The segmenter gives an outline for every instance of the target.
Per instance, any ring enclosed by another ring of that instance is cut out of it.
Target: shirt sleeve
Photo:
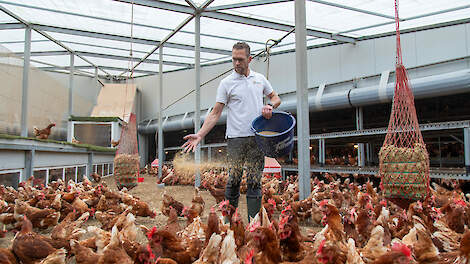
[[[227,105],[228,98],[226,86],[223,81],[221,81],[217,90],[216,101],[217,102],[224,103],[222,104]]]
[[[270,94],[273,92],[273,89],[269,81],[263,76],[263,91],[264,95],[268,96]]]

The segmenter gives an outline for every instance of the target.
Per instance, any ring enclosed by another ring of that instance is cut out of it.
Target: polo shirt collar
[[[234,77],[240,79],[244,78],[245,76],[238,73],[234,70],[233,71]],[[250,68],[250,73],[246,78],[254,77],[255,76],[255,72]]]

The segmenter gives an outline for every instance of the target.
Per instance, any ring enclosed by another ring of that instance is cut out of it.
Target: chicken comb
[[[270,198],[269,200],[268,198],[268,203],[274,206],[275,208],[276,206],[276,201],[275,203],[274,199]]]
[[[157,231],[157,227],[155,225],[147,234],[148,239],[151,240],[153,236],[156,232]]]
[[[439,215],[441,215],[441,211],[440,208],[438,208],[432,207],[431,210],[435,212]]]
[[[287,213],[285,212],[291,211],[291,207],[289,204],[282,212],[281,210],[281,215],[285,215]]]
[[[411,249],[406,246],[405,244],[399,243],[394,243],[392,247],[392,250],[397,251],[401,251],[406,257],[411,258]]]
[[[465,202],[461,199],[456,199],[455,197],[454,202],[455,204],[465,207],[467,206]]]
[[[211,213],[215,213],[215,211],[214,207],[211,207],[210,212]]]
[[[245,260],[245,264],[252,264],[252,259],[254,255],[254,249],[251,249],[247,254]]]
[[[328,200],[326,199],[322,200],[319,204],[319,207],[322,207],[328,204]]]
[[[221,202],[219,206],[220,209],[222,210],[224,206],[228,206],[229,205],[229,201],[227,200],[225,200]]]
[[[387,201],[385,200],[381,200],[379,204],[385,207],[387,206]]]

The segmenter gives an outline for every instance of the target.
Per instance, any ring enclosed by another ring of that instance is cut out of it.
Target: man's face
[[[249,63],[250,63],[252,58],[247,54],[245,49],[233,49],[232,52],[232,58],[233,66],[236,72],[242,75],[245,75],[248,69]]]

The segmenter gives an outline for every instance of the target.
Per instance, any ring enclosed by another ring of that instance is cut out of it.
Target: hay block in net
[[[398,4],[398,0],[395,1],[396,41],[397,39],[396,52],[396,77],[394,94],[387,134],[379,154],[380,165],[379,174],[382,179],[381,183],[381,187],[386,198],[393,198],[415,200],[423,199],[429,194],[429,156],[427,152],[419,126],[414,103],[414,98],[408,78],[407,72],[402,62],[402,58],[399,27]]]
[[[131,189],[137,185],[137,179],[139,171],[139,167],[140,159],[139,155],[135,154],[117,154],[114,160],[114,172],[116,184],[119,190],[126,186],[127,189]]]
[[[420,199],[424,199],[428,193],[429,179],[429,161],[427,152],[423,144],[416,142],[412,148],[398,147],[391,145],[384,145],[381,149],[379,154],[380,164],[380,177],[383,179],[381,184],[384,191],[384,195],[389,198],[402,198],[415,200]]]

